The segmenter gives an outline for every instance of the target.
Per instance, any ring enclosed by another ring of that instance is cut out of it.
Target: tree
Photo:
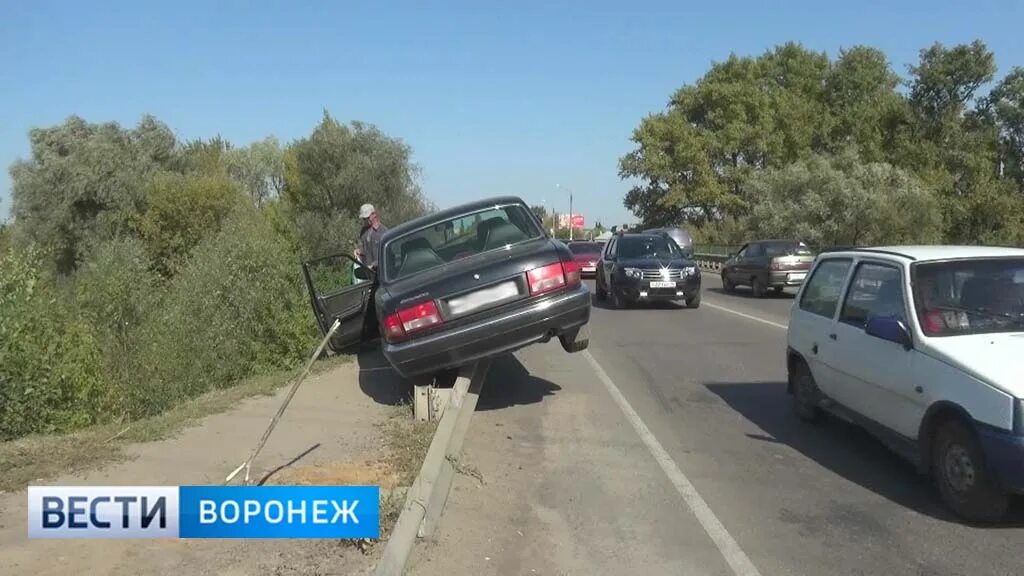
[[[641,180],[625,196],[624,204],[647,225],[670,225],[684,220],[704,222],[732,213],[744,213],[755,200],[745,186],[753,174],[770,166],[791,162],[807,153],[825,148],[830,122],[824,87],[830,64],[826,55],[809,51],[798,44],[787,43],[756,58],[731,56],[727,61],[715,64],[695,85],[683,86],[673,96],[667,111],[646,117],[632,135],[636,148],[619,160],[620,177]]]
[[[290,205],[306,255],[349,249],[342,242],[350,244],[356,240],[355,224],[359,206],[367,202],[372,203],[389,226],[420,216],[432,208],[424,199],[416,182],[417,168],[411,161],[411,149],[402,141],[387,136],[372,126],[357,121],[348,126],[338,122],[325,112],[323,119],[310,136],[290,144],[284,155],[284,196]],[[318,231],[323,225],[344,229],[344,236]]]
[[[195,246],[206,237],[218,231],[221,223],[233,210],[244,204],[245,197],[239,186],[225,175],[215,175],[163,173],[155,176],[146,187],[146,210],[140,220],[140,230],[147,252],[158,270],[167,277],[174,274]]]
[[[548,216],[547,211],[545,206],[539,205],[534,205],[529,208],[534,214],[543,224],[545,222]]]
[[[992,91],[985,105],[998,129],[1000,142],[999,165],[999,173],[1013,179],[1019,194],[1024,194],[1024,68],[1015,66],[997,85]]]
[[[825,97],[833,121],[828,137],[830,151],[837,152],[849,146],[856,146],[862,159],[871,162],[882,161],[890,151],[892,140],[886,137],[887,127],[894,125],[905,112],[903,98],[895,91],[900,82],[898,77],[892,70],[884,53],[876,48],[857,46],[842,51],[826,77]]]
[[[266,201],[281,194],[284,186],[284,154],[277,139],[271,136],[245,147],[228,151],[226,157],[228,172],[245,190],[254,204],[258,207],[263,206]]]
[[[146,115],[134,129],[124,130],[117,123],[90,124],[75,115],[58,126],[30,130],[31,156],[28,160],[19,160],[11,167],[12,189],[12,206],[18,234],[23,240],[39,243],[59,272],[73,271],[89,247],[104,240],[133,232],[144,206],[143,184],[152,173],[172,167],[175,162],[176,140],[168,127]]]
[[[938,197],[912,174],[888,164],[862,162],[853,152],[845,152],[837,157],[815,155],[782,168],[763,172],[753,179],[750,184],[762,200],[752,210],[749,225],[760,237],[793,237],[815,246],[904,243],[928,243],[941,240],[942,220]]]

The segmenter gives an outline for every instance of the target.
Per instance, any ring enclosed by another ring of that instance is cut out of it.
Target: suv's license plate
[[[650,288],[675,288],[677,283],[673,281],[650,281]]]
[[[510,281],[492,287],[479,290],[460,297],[454,298],[448,300],[448,307],[451,313],[456,315],[471,311],[485,305],[516,296],[520,293],[515,281]]]

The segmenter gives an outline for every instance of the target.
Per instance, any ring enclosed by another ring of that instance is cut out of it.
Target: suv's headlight
[[[625,268],[624,272],[627,277],[631,278],[638,279],[642,278],[642,272],[640,269],[632,268]]]
[[[698,269],[694,266],[688,266],[684,268],[683,269],[683,274],[687,276],[692,276],[696,274]]]

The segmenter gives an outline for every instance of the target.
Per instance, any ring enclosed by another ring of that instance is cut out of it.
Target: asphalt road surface
[[[784,390],[785,325],[793,297],[791,293],[753,300],[747,291],[725,294],[716,275],[705,274],[702,308],[694,310],[675,304],[614,311],[595,301],[590,350],[584,354],[566,355],[556,343],[535,346],[495,363],[467,437],[464,474],[458,476],[437,537],[416,547],[410,567],[412,575],[486,574],[941,575],[1024,575],[1024,506],[1016,502],[1011,523],[997,527],[973,527],[958,522],[941,507],[929,483],[867,434],[831,418],[816,426],[798,421]]]

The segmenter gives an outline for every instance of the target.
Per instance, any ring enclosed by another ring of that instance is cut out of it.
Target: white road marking
[[[785,330],[788,329],[788,325],[775,322],[756,316],[737,311],[726,307],[710,303],[705,300],[703,303],[706,306],[742,317],[748,319],[766,324],[778,328]]]
[[[706,502],[628,402],[619,389],[587,349],[583,354],[624,414],[701,525],[737,576],[760,576],[760,572],[715,515]]]

